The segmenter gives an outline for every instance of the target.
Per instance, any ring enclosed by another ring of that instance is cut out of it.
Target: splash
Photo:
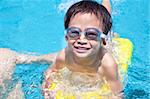
[[[58,11],[61,12],[66,12],[71,5],[79,1],[82,1],[80,0],[70,0],[72,1],[68,0],[62,0],[62,1],[58,6]]]
[[[57,72],[55,72],[51,73],[50,78],[53,80],[50,83],[50,88],[49,86],[48,91],[47,93],[50,99],[56,97],[58,99],[62,99],[62,97],[66,99],[66,98],[80,99],[80,98],[83,99],[98,98],[105,97],[109,97],[113,94],[112,93],[109,86],[106,81],[106,80],[101,77],[97,74],[93,75],[89,75],[82,73],[74,72],[70,71],[67,67],[65,67]]]
[[[66,12],[71,5],[77,2],[82,1],[80,0],[62,0],[60,4],[58,6],[58,11],[61,12]],[[100,3],[101,3],[102,0],[95,0]]]

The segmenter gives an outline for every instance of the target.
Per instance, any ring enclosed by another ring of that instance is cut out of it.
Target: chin
[[[80,58],[84,58],[88,56],[86,53],[74,53],[75,55],[76,56]]]

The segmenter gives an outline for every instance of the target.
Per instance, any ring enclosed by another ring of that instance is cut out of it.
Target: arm
[[[45,62],[49,64],[52,64],[50,63],[54,62],[55,59],[57,55],[57,53],[53,53],[39,56],[32,55],[26,54],[21,54],[14,51],[10,49],[6,48],[0,48],[0,62],[3,62],[8,61],[12,63],[10,64],[23,64],[23,63],[25,64],[29,64],[33,62]]]
[[[55,60],[57,53],[51,53],[53,54],[48,54],[40,56],[36,56],[25,54],[17,54],[17,57],[16,64],[22,64],[23,63],[28,64],[34,62],[45,62],[49,64],[50,64]]]
[[[102,5],[107,9],[110,14],[111,14],[111,5],[110,0],[102,0]]]
[[[50,76],[51,73],[53,72],[57,72],[57,68],[56,70],[55,65],[54,63],[52,66],[48,68],[44,74],[44,79],[42,83],[42,95],[43,95],[45,99],[49,99],[49,95],[50,97],[49,92],[50,94],[49,88],[51,85],[52,80]]]
[[[104,78],[105,76],[108,83],[109,84],[111,89],[115,96],[117,96],[119,98],[123,96],[119,93],[122,91],[122,85],[118,76],[118,68],[116,63],[112,56],[108,53],[107,52],[104,56],[104,57],[102,61],[102,67]]]
[[[47,90],[50,84],[48,84],[52,81],[51,80],[50,76],[52,72],[56,72],[61,68],[63,68],[65,59],[65,50],[63,50],[59,52],[55,60],[52,65],[48,68],[44,74],[44,78],[45,76],[42,86],[44,95],[45,93],[49,93],[48,92]]]
[[[56,71],[64,67],[65,61],[65,50],[64,49],[62,50],[56,55],[55,56],[55,60],[53,60],[53,63],[50,68],[47,69],[45,73],[45,79],[47,79],[51,73],[52,72]],[[48,56],[45,57],[44,55],[45,58],[45,60]],[[50,57],[51,56],[49,56],[49,57]]]
[[[52,80],[50,75],[51,75],[52,72],[57,72],[59,69],[60,68],[59,65],[63,65],[58,61],[60,61],[59,54],[60,56],[60,52],[57,56],[56,61],[48,68],[44,74],[44,80],[42,84],[42,93],[45,99],[48,99],[50,95],[50,91],[49,88],[51,85]]]

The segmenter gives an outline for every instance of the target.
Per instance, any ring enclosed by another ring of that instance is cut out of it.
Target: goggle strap
[[[68,34],[67,33],[67,30],[64,30],[64,35]]]
[[[101,33],[101,38],[107,38],[107,34],[106,36],[104,33]]]

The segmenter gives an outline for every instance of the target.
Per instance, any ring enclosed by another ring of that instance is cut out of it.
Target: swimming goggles
[[[94,28],[86,28],[83,33],[80,28],[75,27],[71,27],[67,29],[66,30],[66,34],[70,39],[75,40],[79,39],[82,33],[83,34],[84,34],[86,39],[91,40],[97,40],[95,41],[102,39],[100,38],[104,38],[107,36],[105,34],[101,33],[98,29]]]

